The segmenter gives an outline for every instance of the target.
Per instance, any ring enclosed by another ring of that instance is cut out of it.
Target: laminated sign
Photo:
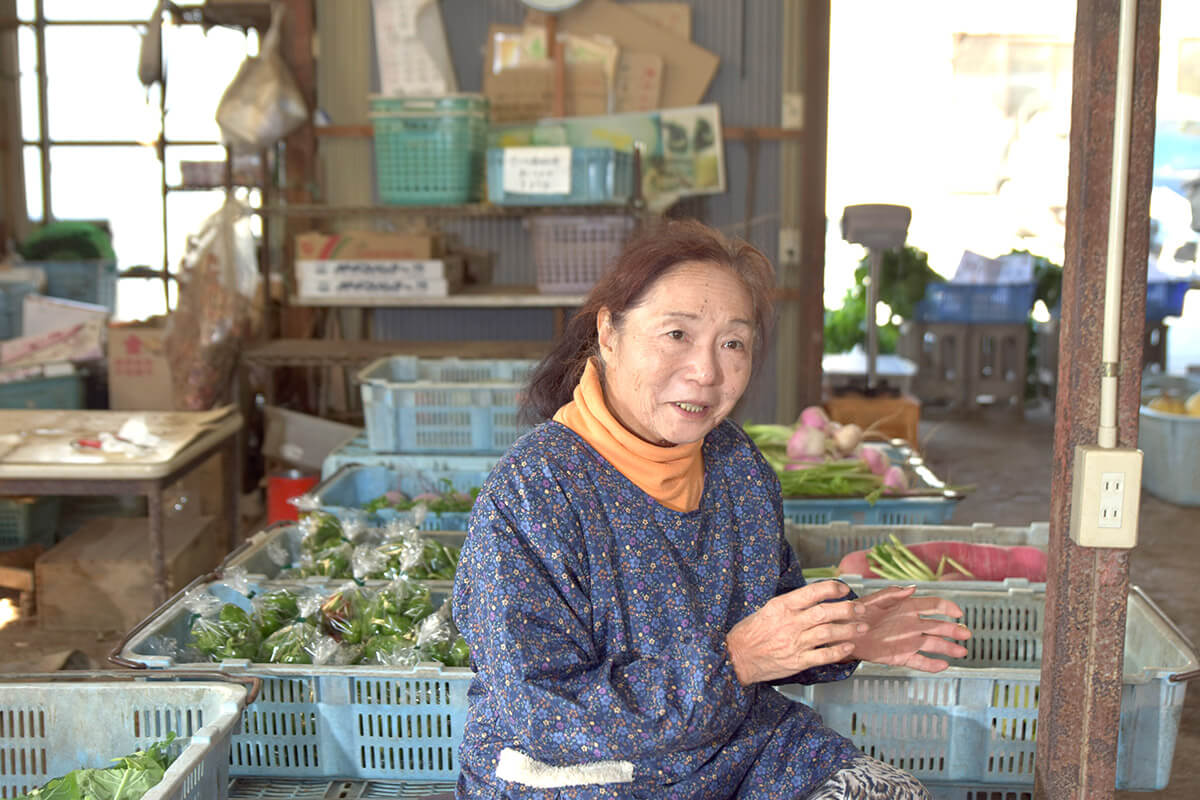
[[[565,195],[571,193],[571,147],[523,147],[504,149],[503,188],[505,192],[520,194],[536,194]]]

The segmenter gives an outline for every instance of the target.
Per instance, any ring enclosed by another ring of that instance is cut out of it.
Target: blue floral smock
[[[728,660],[723,638],[733,625],[775,596],[806,583],[783,535],[779,479],[744,433],[728,420],[710,432],[703,445],[704,485],[699,510],[685,513],[667,509],[637,487],[570,429],[556,422],[545,422],[518,440],[491,473],[475,504],[454,587],[454,619],[469,645],[476,675],[469,690],[469,713],[460,754],[459,798],[801,798],[860,753],[850,741],[822,725],[819,714],[764,685],[741,687]],[[605,761],[632,762],[633,781],[541,790],[495,777],[499,753],[507,747],[552,767]],[[843,679],[854,671],[852,663],[808,669],[788,682],[812,683]]]

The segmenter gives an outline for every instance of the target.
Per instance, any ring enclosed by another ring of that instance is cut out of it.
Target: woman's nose
[[[693,378],[696,382],[707,385],[719,382],[720,378],[720,368],[719,361],[715,352],[708,347],[696,348],[692,355],[692,372]]]

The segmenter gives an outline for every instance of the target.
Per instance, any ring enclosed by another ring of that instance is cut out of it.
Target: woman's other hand
[[[964,614],[956,604],[943,598],[932,596],[914,597],[915,587],[890,587],[860,598],[853,603],[863,608],[866,614],[862,617],[868,629],[851,637],[854,656],[860,660],[910,668],[926,672],[939,672],[948,667],[947,661],[925,655],[930,654],[959,658],[967,655],[967,649],[953,640],[970,639],[971,631],[963,625],[943,619],[932,619],[931,615],[960,619]]]
[[[738,622],[725,637],[732,666],[740,683],[746,686],[789,676],[813,667],[835,663],[856,656],[854,640],[868,634],[866,618],[871,611],[869,606],[856,602],[825,602],[845,597],[850,589],[840,581],[822,581],[812,583],[773,598],[757,611]],[[880,614],[886,606],[887,598],[883,598],[874,612]],[[881,619],[887,620],[888,613],[882,613]]]

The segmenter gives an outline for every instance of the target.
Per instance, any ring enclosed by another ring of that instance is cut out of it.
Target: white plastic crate
[[[991,589],[978,583],[960,587],[944,583],[929,589],[957,603],[964,611],[963,623],[973,630],[967,657],[940,673],[931,674],[900,668],[863,664],[845,681],[808,686],[790,685],[779,688],[788,697],[806,703],[822,715],[825,724],[843,734],[868,755],[908,771],[924,781],[939,785],[937,797],[967,798],[966,786],[1004,788],[1033,785],[1043,632],[1045,591],[1029,584]],[[1129,594],[1116,785],[1118,789],[1157,790],[1167,786],[1187,683],[1171,682],[1170,676],[1196,669],[1199,661],[1192,647],[1160,610],[1135,586]]]
[[[229,775],[312,780],[335,778],[382,780],[454,781],[459,771],[458,754],[467,715],[467,691],[474,674],[470,669],[425,662],[407,670],[399,667],[260,664],[244,660],[179,663],[170,655],[161,655],[164,639],[187,642],[193,615],[182,602],[189,590],[207,587],[228,603],[246,599],[218,582],[196,580],[129,633],[117,647],[115,661],[126,665],[255,676],[263,681],[258,699],[246,709],[242,729],[231,737]],[[286,586],[298,586],[297,582],[264,582],[251,587],[260,592]],[[330,592],[346,582],[342,579],[325,582]],[[446,593],[433,590],[435,604],[446,600]]]
[[[83,680],[58,674],[52,682],[15,677],[0,683],[0,753],[5,768],[0,769],[0,798],[15,798],[75,769],[111,767],[111,761],[164,740],[171,731],[180,737],[178,754],[160,782],[143,796],[145,800],[224,800],[227,796],[229,742],[246,700],[248,687],[228,682],[183,682],[171,680],[122,680],[116,676],[107,680]]]
[[[532,237],[533,260],[537,273],[537,287],[541,293],[583,293],[589,291],[595,282],[612,267],[635,228],[635,219],[627,216],[583,216],[545,215],[532,217],[527,220]]]
[[[785,537],[804,568],[837,565],[843,557],[849,553],[870,548],[890,540],[889,535],[894,535],[905,545],[933,541],[957,541],[1004,546],[1032,546],[1044,548],[1048,546],[1049,522],[1036,522],[1026,526],[999,526],[989,523],[977,523],[967,526],[943,525],[858,525],[845,522],[835,522],[824,525],[800,525],[789,522],[785,524]]]
[[[518,418],[521,397],[528,375],[538,362],[531,360],[421,358],[413,356],[392,356],[375,361],[358,373],[369,448],[383,452],[403,452],[501,454],[525,431]]]
[[[326,800],[330,798],[400,798],[404,800],[454,800],[456,783],[452,781],[417,781],[303,780],[279,778],[242,777],[234,779],[229,790],[229,800]]]

